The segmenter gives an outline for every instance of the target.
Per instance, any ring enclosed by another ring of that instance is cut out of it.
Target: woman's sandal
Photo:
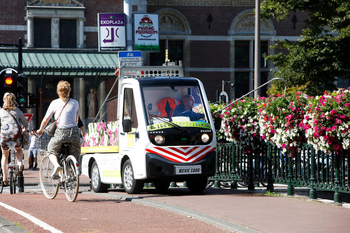
[[[8,185],[8,181],[3,181],[3,187],[9,186]]]

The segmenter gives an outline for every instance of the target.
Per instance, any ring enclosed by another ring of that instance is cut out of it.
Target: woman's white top
[[[76,100],[72,99],[71,98],[66,106],[65,105],[68,100],[64,101],[63,101],[59,98],[57,99],[52,101],[46,113],[44,118],[49,119],[51,119],[54,114],[55,121],[56,120],[58,116],[59,116],[57,123],[57,127],[60,128],[71,128],[75,126],[77,126],[76,119],[79,113],[79,104]],[[59,115],[64,106],[65,106],[60,116]]]
[[[11,138],[15,138],[13,137],[18,134],[18,130],[17,123],[18,123],[21,131],[23,126],[27,131],[28,129],[28,123],[21,110],[17,108],[14,110],[10,110],[10,112],[13,116],[13,117],[5,110],[4,109],[0,109],[0,130],[1,128],[0,137],[0,144],[3,140],[7,140]],[[15,117],[16,121],[12,118]]]

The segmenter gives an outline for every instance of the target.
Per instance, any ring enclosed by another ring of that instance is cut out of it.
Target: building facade
[[[132,13],[157,13],[159,17],[159,26],[160,52],[142,52],[143,65],[162,65],[165,60],[165,49],[168,49],[170,61],[182,61],[185,75],[200,79],[203,83],[210,101],[215,102],[218,94],[223,90],[228,93],[230,99],[238,98],[254,88],[254,42],[255,18],[254,14],[255,0],[116,0],[18,0],[14,1],[2,0],[0,4],[2,11],[0,18],[0,43],[18,43],[18,37],[23,39],[23,72],[29,75],[28,92],[37,94],[41,100],[40,107],[28,109],[28,112],[35,112],[36,116],[33,127],[38,126],[51,100],[57,98],[56,89],[57,82],[63,79],[69,81],[73,86],[72,97],[80,102],[80,115],[86,125],[94,118],[115,80],[114,71],[118,64],[118,52],[98,52],[98,32],[97,13],[123,13],[125,4],[132,4]],[[273,19],[261,19],[261,54],[272,54],[280,52],[269,48],[278,39],[296,41],[300,38],[306,15],[301,13],[292,13],[289,19],[278,22]],[[17,47],[0,47],[0,70],[9,67],[17,68]],[[261,56],[261,84],[272,78],[273,63],[267,61]],[[117,91],[113,90],[110,97],[116,96]],[[104,119],[103,113],[98,118]],[[107,111],[103,107],[101,112]]]

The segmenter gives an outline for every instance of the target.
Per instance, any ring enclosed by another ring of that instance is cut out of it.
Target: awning
[[[70,53],[65,52],[37,51],[33,52],[23,51],[22,56],[22,71],[28,75],[36,75],[69,76],[114,76],[115,68],[118,67],[118,53],[98,53],[68,52]],[[7,68],[12,68],[17,69],[18,65],[18,52],[0,51],[0,70]]]

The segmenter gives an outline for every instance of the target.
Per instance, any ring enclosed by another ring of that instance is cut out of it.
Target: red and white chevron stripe
[[[208,153],[216,150],[216,148],[211,146],[197,146],[175,147],[161,147],[151,146],[146,149],[146,151],[152,153],[157,154],[169,160],[176,162],[185,163],[189,163],[198,161],[204,157]]]

